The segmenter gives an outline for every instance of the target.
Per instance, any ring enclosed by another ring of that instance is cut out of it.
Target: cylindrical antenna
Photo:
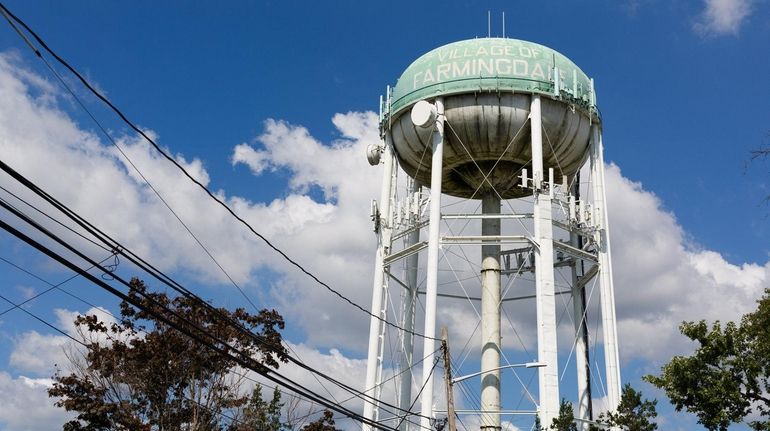
[[[488,38],[491,38],[491,10],[488,10]]]
[[[502,37],[504,38],[506,37],[505,26],[505,13],[503,10],[502,15]]]

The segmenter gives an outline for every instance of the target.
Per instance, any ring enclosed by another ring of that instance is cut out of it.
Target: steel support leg
[[[413,356],[414,348],[414,335],[405,331],[401,331],[401,349],[399,387],[399,407],[401,411],[397,414],[402,414],[409,409],[412,403],[412,373],[411,368],[414,362]],[[415,253],[406,258],[405,279],[407,290],[404,295],[402,311],[401,327],[414,332],[415,323],[414,314],[416,305],[418,266],[418,253]],[[416,244],[419,240],[420,229],[416,229],[409,233],[404,244],[405,248]],[[420,191],[421,187],[417,181],[410,179],[410,185],[409,189],[412,196]],[[407,431],[409,427],[409,422],[403,421],[400,431]]]
[[[577,401],[577,412],[576,417],[585,421],[592,419],[590,380],[590,364],[588,360],[588,337],[586,321],[586,300],[584,287],[579,285],[578,271],[584,265],[576,258],[572,268],[572,292],[575,338],[575,346],[574,350],[576,367],[578,396]],[[578,249],[583,248],[577,234],[571,233],[571,244]],[[588,425],[584,422],[578,422],[578,430],[583,431],[588,430]]]
[[[602,320],[608,403],[608,410],[616,410],[620,400],[620,375],[614,293],[609,237],[609,231],[604,174],[603,147],[601,132],[598,125],[593,124],[591,134],[591,148],[590,157],[592,174],[594,215],[599,228],[598,236],[599,250],[599,274],[600,300]]]
[[[380,200],[380,215],[377,251],[375,257],[374,275],[371,310],[370,328],[365,388],[367,396],[372,397],[376,396],[377,376],[381,361],[380,352],[383,341],[381,335],[382,321],[373,316],[386,317],[382,313],[386,279],[384,269],[384,259],[390,246],[390,236],[392,223],[391,198],[392,189],[395,185],[393,181],[393,172],[395,163],[389,133],[386,137],[385,148],[383,154],[384,169]],[[370,398],[365,398],[364,403],[363,415],[366,419],[377,420],[378,415],[376,403]],[[368,431],[372,429],[369,425],[364,424],[362,430]]]
[[[539,396],[540,402],[539,411],[542,424],[547,427],[558,414],[560,400],[559,389],[555,301],[554,286],[552,211],[551,198],[546,186],[543,162],[541,101],[539,95],[533,95],[530,108],[531,132],[532,164],[535,192],[534,221],[536,281],[538,352],[539,362],[544,363],[544,367],[539,368]]]
[[[436,98],[435,105],[437,114],[435,130],[432,137],[432,155],[430,197],[430,215],[428,233],[428,247],[426,283],[424,337],[423,351],[425,356],[421,381],[423,385],[423,389],[421,397],[421,413],[420,424],[423,429],[430,429],[430,420],[433,416],[433,376],[432,371],[434,363],[435,343],[436,309],[438,281],[438,270],[441,212],[441,201],[444,135],[444,108],[442,98]]]

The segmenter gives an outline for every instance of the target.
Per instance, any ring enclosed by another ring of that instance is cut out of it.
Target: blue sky
[[[753,167],[744,175],[749,150],[767,142],[768,102],[762,95],[770,94],[770,83],[761,78],[768,67],[763,54],[770,29],[762,2],[753,5],[753,13],[725,33],[696,31],[705,7],[698,2],[548,2],[538,5],[475,2],[452,4],[434,11],[427,3],[395,6],[396,15],[376,3],[342,2],[325,3],[245,2],[225,8],[211,2],[125,5],[82,2],[21,2],[8,4],[35,24],[75,64],[92,76],[138,122],[158,132],[166,144],[185,143],[178,151],[201,155],[221,186],[236,187],[243,181],[229,179],[230,165],[218,149],[230,143],[248,141],[260,133],[263,119],[276,118],[303,125],[321,139],[335,134],[328,120],[334,112],[373,110],[377,97],[417,55],[447,42],[486,35],[486,10],[495,11],[494,34],[501,35],[500,11],[507,11],[507,36],[536,41],[563,52],[596,79],[606,122],[607,158],[618,163],[631,178],[640,181],[660,195],[699,242],[726,251],[736,259],[762,260],[768,252],[761,200],[763,167]],[[724,221],[755,228],[745,232],[713,226]],[[6,46],[18,44],[9,32]]]
[[[749,163],[750,150],[770,143],[770,58],[766,55],[770,32],[770,6],[759,0],[542,2],[365,3],[361,2],[167,2],[9,1],[5,4],[93,82],[136,123],[154,132],[163,145],[208,179],[210,185],[300,256],[334,280],[334,264],[313,257],[325,253],[343,260],[374,248],[374,239],[366,229],[337,234],[340,225],[367,226],[368,208],[358,204],[378,195],[378,173],[367,167],[362,150],[356,155],[363,168],[346,164],[349,152],[376,138],[366,111],[376,111],[378,98],[415,57],[445,43],[487,35],[487,10],[493,11],[492,36],[502,35],[501,12],[506,11],[506,36],[542,43],[565,54],[596,80],[606,151],[617,186],[610,196],[618,196],[610,215],[622,256],[647,246],[668,259],[631,266],[632,258],[619,257],[616,272],[620,293],[646,291],[646,282],[686,278],[690,269],[710,280],[704,294],[741,296],[722,299],[732,305],[702,317],[733,318],[748,310],[767,282],[770,230],[767,222],[768,162]],[[46,127],[10,122],[10,106],[0,127],[0,158],[20,162],[45,185],[78,178],[72,172],[94,166],[94,161],[113,163],[115,168],[84,183],[58,184],[81,210],[92,215],[221,305],[240,305],[243,301],[189,242],[143,238],[140,230],[173,226],[173,222],[137,221],[137,215],[164,211],[146,190],[135,184],[92,125],[5,23],[0,28],[4,76],[26,84],[18,93],[44,119],[69,119],[72,124]],[[249,292],[265,304],[287,308],[288,337],[309,355],[338,355],[361,359],[360,331],[335,338],[332,334],[340,303],[311,313],[295,310],[285,301],[334,301],[305,285],[248,240],[235,225],[216,230],[229,221],[214,208],[189,205],[200,210],[187,221],[211,235],[211,245]],[[24,365],[22,353],[37,341],[51,345],[50,331],[17,310],[0,317],[0,367],[12,388],[24,377],[41,380],[51,364]],[[133,151],[162,186],[179,192],[177,205],[188,209],[185,199],[202,200],[126,131],[125,127],[90,97],[80,92],[102,122]],[[619,314],[628,309],[627,331],[670,327],[698,306],[693,302],[673,307],[669,302],[678,284],[661,281],[667,294],[645,299],[651,309],[667,310],[671,313],[632,314],[632,305],[618,305]],[[0,235],[1,255],[52,281],[69,276],[6,235]],[[53,292],[30,304],[30,310],[54,321],[66,311],[85,311],[84,306]],[[74,131],[83,132],[93,146],[57,159],[37,136],[38,132],[61,137],[64,148]],[[42,285],[8,266],[0,265],[5,294],[17,301]],[[662,360],[629,348],[625,353],[628,381],[637,382],[639,375],[655,370]],[[234,164],[234,148],[244,143],[270,161],[260,167],[244,159]],[[70,283],[97,306],[114,307],[114,301],[83,282]],[[11,420],[0,411],[0,426],[7,430],[47,428],[43,425]],[[50,155],[50,166],[35,168],[34,152],[24,153],[35,144]],[[669,428],[696,429],[691,419],[668,412]],[[369,304],[368,289],[340,282],[360,303]],[[369,281],[370,259],[360,258],[353,278]],[[311,332],[315,318],[331,322],[326,335]],[[315,156],[318,163],[340,161],[339,169],[313,167]],[[648,244],[634,243],[635,234],[662,239]],[[131,205],[121,206],[123,193],[136,195]],[[320,238],[303,251],[302,236]],[[290,145],[315,151],[306,153],[293,153]],[[235,235],[234,245],[216,238]],[[105,211],[112,201],[122,211]],[[72,191],[86,183],[92,190]],[[368,326],[360,315],[354,325]],[[299,211],[309,219],[291,219]],[[676,344],[675,334],[662,345]]]

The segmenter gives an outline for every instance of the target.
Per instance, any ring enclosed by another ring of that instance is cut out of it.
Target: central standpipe
[[[481,357],[481,426],[481,430],[494,431],[501,429],[501,420],[499,412],[501,408],[500,393],[500,383],[501,309],[501,292],[500,243],[496,238],[493,244],[482,244],[481,289],[481,332],[482,336]],[[501,199],[492,191],[483,196],[482,203],[482,213],[491,215],[500,214],[501,206]],[[492,236],[499,237],[501,233],[501,224],[499,218],[482,218],[482,236]]]

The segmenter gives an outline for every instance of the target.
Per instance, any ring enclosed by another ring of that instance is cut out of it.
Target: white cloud
[[[47,389],[53,383],[48,379],[35,379],[22,376],[14,378],[6,372],[0,370],[0,426],[7,431],[43,431],[60,428],[63,423],[74,415],[54,406],[55,399],[48,398]]]
[[[207,282],[223,282],[226,278],[115,148],[103,143],[100,137],[85,130],[58,107],[58,96],[45,81],[19,64],[13,56],[0,53],[0,91],[3,95],[0,105],[0,152],[4,161],[102,229],[163,270],[184,270]],[[251,273],[261,267],[274,267],[281,259],[273,252],[268,252],[264,246],[145,142],[132,136],[115,135],[115,139],[132,161],[238,283],[249,283]],[[286,233],[305,237],[299,230],[328,222],[334,206],[324,202],[317,202],[302,193],[294,193],[268,203],[252,202],[237,196],[229,197],[220,191],[216,192],[264,234],[282,246],[280,237]],[[175,159],[205,185],[210,178],[201,160],[176,154]],[[41,203],[3,174],[0,183],[35,203]],[[87,249],[91,246],[63,231],[65,238]],[[302,184],[304,180],[297,178],[295,184]],[[63,230],[55,226],[50,227],[58,232]]]
[[[699,33],[705,35],[714,35],[737,34],[741,26],[753,11],[753,0],[704,0],[705,8],[698,20],[694,25],[694,29]]]
[[[327,352],[323,352],[303,344],[296,344],[288,343],[295,355],[307,364],[312,364],[318,371],[334,378],[347,385],[358,388],[365,378],[366,360],[348,358],[336,349],[331,349]],[[299,382],[315,392],[326,396],[330,396],[337,401],[341,402],[350,398],[350,393],[321,378],[317,380],[306,371],[291,364],[281,365],[280,372],[286,377]],[[344,405],[349,408],[358,409],[360,401],[355,399],[347,401]]]
[[[676,353],[686,352],[691,347],[678,332],[679,322],[689,319],[735,319],[752,309],[768,278],[768,264],[745,263],[736,265],[728,262],[716,251],[702,249],[690,240],[681,225],[655,194],[623,176],[617,166],[609,164],[607,172],[608,195],[612,233],[621,355],[624,360],[641,359],[658,363]],[[266,133],[257,140],[263,147],[258,150],[267,165],[291,170],[294,190],[301,190],[309,184],[317,185],[337,198],[334,212],[323,226],[323,238],[345,238],[352,232],[358,233],[358,241],[338,241],[333,251],[348,258],[341,261],[328,258],[325,241],[306,242],[307,250],[291,247],[327,281],[360,304],[368,304],[371,279],[369,270],[374,241],[359,241],[370,230],[362,211],[369,199],[376,195],[378,179],[360,160],[365,144],[376,140],[374,118],[347,115],[334,117],[336,126],[358,124],[358,135],[367,139],[325,145],[312,138],[304,128],[274,121],[266,123]],[[367,320],[323,291],[307,285],[303,277],[288,271],[282,280],[274,286],[274,293],[286,298],[280,309],[291,317],[289,321],[310,329],[308,343],[312,345],[341,345],[360,349],[367,336]],[[456,353],[462,349],[462,344],[473,332],[477,317],[468,304],[445,300],[439,313],[439,324],[449,325],[451,334],[461,340]],[[534,345],[534,325],[532,307],[523,304],[510,313],[517,328],[516,333],[503,321],[504,341],[514,350],[532,349]],[[447,254],[455,269],[467,271],[459,277],[473,277],[479,268]],[[570,319],[566,318],[560,334],[560,346],[568,345],[571,338]],[[464,282],[472,296],[477,282],[472,278]],[[331,160],[335,166],[350,166],[344,170],[327,169]],[[299,230],[317,239],[314,228]],[[396,299],[389,309],[398,310],[398,293],[394,291]],[[477,350],[477,341],[471,341],[469,349]],[[416,347],[419,356],[422,342],[417,338]],[[452,276],[443,273],[441,280],[448,281]],[[598,303],[598,292],[594,292],[593,302]],[[563,303],[560,298],[556,306],[567,307]],[[313,154],[304,159],[301,154]],[[418,316],[418,331],[422,319]]]
[[[368,166],[364,158],[366,145],[379,141],[375,113],[336,114],[332,119],[341,137],[329,144],[314,139],[305,128],[277,120],[267,120],[264,133],[255,140],[260,149],[238,145],[232,159],[235,163],[251,163],[252,171],[264,173],[265,167],[289,171],[290,191],[285,197],[268,202],[252,202],[240,196],[227,196],[223,190],[217,192],[234,210],[305,267],[353,301],[364,306],[370,302],[372,257],[375,240],[368,217],[370,200],[377,192],[381,171]],[[86,131],[56,106],[56,94],[8,56],[0,56],[0,90],[5,96],[0,103],[0,150],[3,160],[164,271],[183,271],[205,282],[225,282],[222,274],[112,146],[105,146],[98,136]],[[329,346],[341,345],[361,351],[366,344],[367,315],[357,311],[300,272],[267,247],[208,198],[142,140],[117,135],[119,145],[236,281],[255,292],[259,285],[266,284],[284,314],[293,327],[307,330],[310,344]],[[201,160],[175,157],[205,184],[210,180]],[[264,267],[279,276],[275,281],[260,280],[251,276]],[[20,189],[3,175],[0,182],[16,191]],[[242,154],[259,154],[259,165]],[[306,192],[320,189],[324,196],[314,198]],[[48,94],[45,104],[30,94]],[[51,167],[67,166],[51,175]],[[66,233],[76,244],[88,245]],[[20,193],[37,203],[28,193]]]
[[[379,141],[375,113],[337,113],[332,120],[342,137],[327,144],[312,137],[306,128],[277,120],[267,120],[264,131],[252,144],[235,145],[230,161],[247,166],[257,176],[277,169],[288,171],[290,188],[284,197],[266,203],[216,192],[241,215],[296,260],[353,301],[367,308],[371,298],[371,272],[375,241],[368,215],[370,199],[378,195],[381,170],[369,167],[364,158],[366,145]],[[47,83],[18,65],[13,58],[0,54],[0,154],[4,160],[162,269],[200,276],[201,280],[221,282],[223,277],[125,161],[95,135],[85,131],[56,106],[57,96]],[[752,309],[769,277],[769,264],[729,263],[716,250],[703,250],[691,242],[675,217],[655,195],[622,175],[619,168],[611,164],[607,171],[608,198],[612,232],[621,353],[624,359],[659,361],[689,348],[677,331],[678,322],[688,319],[734,319]],[[306,330],[304,343],[294,345],[304,360],[361,389],[365,364],[360,358],[368,336],[368,317],[337,298],[264,246],[139,139],[118,136],[121,145],[173,207],[236,280],[254,291],[261,285],[275,298],[291,329]],[[11,364],[24,372],[43,374],[55,363],[62,337],[26,332],[18,337]],[[438,316],[452,333],[470,337],[477,317],[466,304],[450,303]],[[511,310],[517,332],[504,328],[504,340],[522,339],[524,347],[533,346],[532,303]],[[468,289],[473,288],[479,270],[459,256],[447,255],[446,259],[469,278]],[[174,156],[206,185],[210,179],[202,160]],[[252,276],[265,267],[278,276],[266,281]],[[322,394],[324,390],[306,375],[295,375]],[[399,310],[396,289],[390,315]],[[416,339],[418,357],[423,343]],[[3,175],[0,184],[12,186]],[[62,322],[71,315],[59,312]],[[450,274],[442,274],[442,281],[450,280]],[[6,375],[6,381],[22,381]],[[515,350],[519,340],[509,342]],[[310,191],[321,190],[321,198]]]
[[[248,152],[260,154],[260,165],[290,171],[290,186],[293,193],[286,198],[286,202],[304,202],[302,207],[288,208],[261,220],[263,224],[278,224],[270,230],[281,231],[280,246],[317,276],[359,304],[369,304],[374,236],[371,231],[371,222],[367,217],[370,200],[378,186],[380,171],[365,164],[365,146],[378,141],[376,114],[370,113],[336,114],[332,120],[343,137],[328,145],[314,139],[305,128],[269,119],[265,124],[265,132],[256,139],[260,149],[238,145],[232,160],[247,163],[236,154]],[[361,349],[367,344],[364,337],[369,320],[365,314],[355,310],[309,278],[284,262],[276,261],[274,265],[285,273],[271,288],[279,303],[280,309],[292,324],[308,329],[309,343],[327,346],[342,345]],[[317,203],[304,194],[312,188],[321,190],[326,201]]]
[[[22,372],[33,373],[39,376],[52,376],[57,368],[66,370],[69,363],[68,354],[73,353],[80,347],[66,336],[57,334],[42,334],[36,331],[28,331],[23,333],[14,340],[14,347],[9,359],[9,364],[17,370]],[[79,315],[96,315],[99,319],[107,324],[115,323],[116,319],[103,308],[91,308],[84,312],[73,311],[55,308],[54,313],[57,318],[56,326],[75,339],[84,339],[84,335],[74,325],[75,318]],[[87,341],[103,342],[106,338],[103,334],[87,335]]]
[[[770,278],[770,264],[745,263],[738,265],[727,262],[718,252],[703,249],[691,242],[673,214],[664,209],[660,199],[637,183],[624,178],[616,165],[609,165],[607,172],[608,199],[610,215],[613,257],[621,356],[626,360],[643,358],[659,362],[677,353],[686,353],[691,347],[678,332],[678,325],[685,320],[735,320],[755,308],[755,301],[760,297]]]
[[[366,360],[360,359],[350,359],[337,349],[322,351],[303,344],[287,343],[293,355],[299,358],[306,364],[310,365],[320,373],[330,376],[343,384],[359,390],[363,390],[362,386],[365,379],[366,367]],[[320,376],[315,377],[300,367],[290,363],[281,365],[279,371],[285,377],[318,394],[336,402],[346,408],[361,414],[363,409],[363,402],[360,395],[355,395]],[[382,399],[393,406],[398,381],[393,376],[392,368],[384,367],[383,372],[383,382]],[[325,407],[302,400],[291,409],[296,413],[303,414],[322,411]],[[336,424],[340,429],[353,431],[360,429],[360,424],[346,419]],[[380,419],[393,418],[395,414],[393,407],[382,405],[380,413]],[[253,373],[248,375],[256,381],[271,387],[273,383]],[[284,391],[282,395],[282,401],[286,404],[291,404],[292,396]],[[437,394],[435,405],[445,405],[445,397],[441,394]],[[418,384],[413,379],[412,392],[413,397],[419,392]],[[414,375],[419,376],[421,372],[420,366],[414,368]],[[384,423],[395,427],[395,421]],[[419,411],[419,401],[416,405],[416,410]],[[440,373],[436,380],[441,381]],[[417,419],[412,417],[415,424]]]
[[[239,144],[234,149],[231,160],[233,165],[240,163],[246,164],[254,175],[260,175],[263,171],[269,167],[269,157],[265,151],[257,151],[252,147],[246,144]]]
[[[54,366],[65,364],[67,360],[64,349],[69,345],[70,340],[66,336],[48,335],[41,334],[36,331],[29,331],[24,333],[15,340],[15,347],[10,356],[9,363],[18,370],[26,372],[31,372],[40,375],[52,375]]]

